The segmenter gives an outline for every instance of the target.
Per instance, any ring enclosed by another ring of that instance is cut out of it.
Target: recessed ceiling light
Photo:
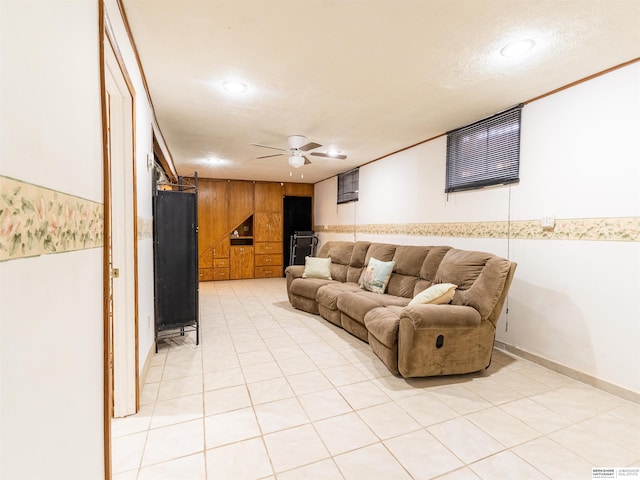
[[[500,54],[506,57],[517,57],[523,55],[532,49],[535,45],[535,41],[531,39],[523,39],[512,42],[501,49]]]
[[[327,155],[334,157],[340,154],[340,151],[332,148],[327,151]]]
[[[246,91],[248,87],[245,83],[238,81],[227,81],[223,82],[223,88],[227,91],[231,93],[242,93]]]
[[[228,161],[224,159],[215,157],[208,157],[204,159],[204,161],[207,165],[214,166],[222,166],[228,163]]]

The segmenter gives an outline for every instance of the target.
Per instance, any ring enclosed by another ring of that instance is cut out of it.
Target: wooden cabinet
[[[221,258],[229,258],[230,241],[227,233],[225,233],[225,237],[212,246],[212,259]]]
[[[280,242],[256,242],[255,245],[255,255],[274,254],[282,254],[282,250],[283,244]]]
[[[253,246],[230,246],[230,280],[239,279],[254,278],[254,250]]]
[[[229,279],[228,267],[225,275],[214,266],[214,258],[229,258],[228,221],[228,199],[229,181],[223,180],[199,179],[198,184],[198,246],[199,281],[210,281],[216,279]]]
[[[255,266],[255,278],[267,278],[282,277],[282,265],[276,267],[272,266]]]
[[[255,255],[255,263],[256,267],[261,266],[278,266],[282,265],[282,255],[281,254],[277,255]]]
[[[211,268],[199,268],[199,277],[198,279],[200,282],[205,281],[210,281],[214,279],[214,270]]]
[[[277,183],[256,183],[254,187],[255,211],[258,212],[282,212],[283,185]]]
[[[242,181],[230,181],[228,185],[227,200],[227,204],[228,216],[226,232],[227,237],[238,226],[244,223],[254,212],[254,194],[253,196],[254,185],[252,182]],[[246,234],[243,232],[238,232],[241,236]]]
[[[258,182],[235,180],[199,179],[198,208],[199,231],[198,262],[200,268],[199,281],[278,277],[283,275],[283,196],[294,194],[306,196],[313,196],[313,184],[295,184],[271,182]],[[238,230],[238,237],[233,237],[234,230]]]
[[[198,265],[200,270],[205,269],[209,269],[213,267],[213,263],[212,252],[211,248],[209,248],[199,255],[198,261]]]
[[[288,196],[292,196],[313,197],[314,191],[314,184],[289,183],[285,183],[284,188],[284,195]]]
[[[213,272],[211,280],[230,280],[230,258],[213,258]]]
[[[282,248],[283,228],[283,185],[275,183],[256,183],[254,190],[255,200],[254,229],[255,251],[255,278],[279,277],[283,274]]]
[[[198,219],[199,231],[198,230],[199,253],[200,257],[217,242],[227,234],[227,203],[228,199],[227,195],[228,185],[227,181],[220,181],[204,179],[198,179]]]
[[[257,212],[254,216],[254,237],[256,242],[275,242],[282,241],[282,213],[264,212]]]

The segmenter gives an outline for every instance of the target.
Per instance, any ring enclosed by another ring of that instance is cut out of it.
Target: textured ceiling
[[[640,0],[257,0],[122,0],[147,80],[157,119],[180,175],[191,175],[195,169],[201,177],[276,181],[316,182],[622,63],[640,57]],[[280,152],[250,145],[257,143],[287,148],[286,136],[298,134],[323,145],[316,153],[334,146],[349,157],[345,160],[311,157],[312,164],[293,170],[287,163],[287,155],[262,159],[256,157]],[[498,53],[508,42],[522,38],[534,38],[537,46],[521,59],[507,58]],[[249,85],[244,94],[225,93],[222,83],[235,78]]]

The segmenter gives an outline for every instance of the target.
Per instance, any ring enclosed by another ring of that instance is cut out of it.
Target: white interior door
[[[113,411],[116,418],[136,413],[137,405],[136,313],[135,290],[135,263],[134,212],[133,107],[132,98],[117,60],[108,40],[105,37],[105,82],[107,98],[109,143],[111,200],[111,260],[112,362],[113,394]]]

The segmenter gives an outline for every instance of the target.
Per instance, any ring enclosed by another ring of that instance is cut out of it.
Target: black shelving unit
[[[156,353],[158,346],[158,341],[164,338],[175,336],[184,336],[186,332],[195,331],[197,346],[200,340],[199,329],[198,245],[197,240],[198,225],[197,202],[197,173],[193,185],[183,184],[181,177],[178,184],[170,184],[156,185],[153,196],[154,274],[155,329]]]

